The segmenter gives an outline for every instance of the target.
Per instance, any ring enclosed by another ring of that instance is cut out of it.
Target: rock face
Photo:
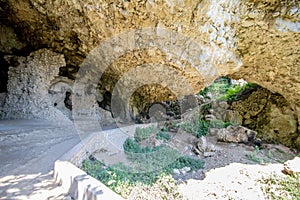
[[[97,101],[108,102],[104,94],[111,97],[118,96],[123,97],[124,93],[132,92],[131,98],[124,101],[118,101],[118,105],[102,105],[124,118],[131,117],[128,113],[116,113],[123,109],[127,110],[134,109],[140,110],[150,103],[176,99],[184,94],[195,93],[209,84],[220,75],[228,75],[237,79],[242,78],[249,82],[254,82],[272,91],[280,94],[295,106],[293,112],[300,116],[300,73],[299,67],[300,59],[300,2],[296,0],[287,1],[271,0],[237,0],[167,1],[153,0],[131,1],[107,0],[97,1],[91,0],[81,1],[77,0],[67,1],[25,0],[21,1],[13,0],[0,1],[0,28],[0,56],[10,54],[28,56],[28,51],[33,51],[43,48],[47,48],[64,56],[66,64],[58,66],[60,75],[75,79],[79,69],[88,70],[103,64],[108,66],[86,74],[89,87],[77,92],[93,93],[97,99],[87,97],[85,102],[76,106],[81,107],[84,113],[87,108],[83,105],[89,103],[94,107]],[[273,109],[273,118],[271,123],[275,125],[280,121],[276,116],[283,111],[270,105],[269,109]],[[296,127],[299,131],[300,118],[297,123],[292,120],[288,130],[277,130],[289,132]],[[16,105],[16,101],[9,95],[7,106]],[[35,65],[39,69],[48,67],[47,62]],[[249,115],[259,111],[261,105],[257,105]],[[284,122],[290,121],[290,114],[284,114]],[[13,81],[18,81],[11,76],[8,84],[9,90]],[[17,74],[28,73],[21,70],[27,65],[21,66]],[[186,80],[186,84],[181,84],[178,77]],[[74,99],[79,95],[73,90]],[[12,61],[11,66],[20,66]],[[40,57],[42,63],[47,58]],[[29,80],[37,76],[35,72]],[[142,83],[136,88],[138,80]],[[174,73],[166,73],[172,69]],[[11,68],[11,74],[16,72]]]
[[[8,88],[8,92],[2,112],[0,113],[2,118],[17,119],[27,119],[40,118],[58,121],[68,121],[66,117],[54,107],[49,99],[48,89],[51,82],[58,73],[60,67],[65,65],[65,61],[63,55],[55,53],[45,49],[40,50],[32,53],[27,57],[6,57],[11,63],[13,59],[15,61],[19,64],[14,67],[10,67],[9,74]]]
[[[256,131],[259,138],[265,141],[279,143],[283,144],[287,146],[300,148],[299,138],[300,136],[298,126],[299,115],[297,115],[297,111],[294,104],[288,102],[284,97],[277,93],[273,93],[266,89],[258,86],[254,86],[240,93],[238,100],[231,102],[220,101],[220,102],[216,101],[212,103],[210,112],[219,119],[237,125],[241,125]]]
[[[239,71],[233,74],[232,77],[236,78],[240,77],[249,82],[257,83],[263,87],[267,88],[273,92],[277,92],[281,94],[289,100],[293,100],[300,106],[300,99],[299,78],[300,72],[299,67],[300,59],[299,55],[300,33],[300,10],[299,1],[285,1],[263,0],[254,0],[248,2],[244,8],[246,14],[240,18],[241,23],[236,31],[239,39],[237,43],[237,50],[242,58],[243,64]]]
[[[243,118],[243,125],[258,131],[258,136],[264,140],[272,142],[279,142],[285,145],[290,146],[296,146],[300,145],[299,143],[295,143],[296,139],[300,136],[298,129],[298,121],[297,112],[294,105],[287,102],[281,95],[273,93],[267,90],[262,88],[258,88],[257,90],[252,92],[249,96],[246,96],[244,100],[238,101],[233,103],[230,109],[237,111]]]

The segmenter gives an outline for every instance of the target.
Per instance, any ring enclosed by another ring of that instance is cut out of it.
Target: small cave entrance
[[[72,111],[72,96],[71,95],[73,94],[69,91],[67,91],[65,95],[64,103],[65,107],[71,111]]]
[[[102,94],[104,95],[100,95],[103,97],[101,101],[97,101],[99,107],[107,111],[110,111],[111,113],[111,102],[112,96],[111,92],[107,91],[106,91]]]

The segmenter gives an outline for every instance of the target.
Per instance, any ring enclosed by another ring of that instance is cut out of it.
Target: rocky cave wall
[[[271,91],[257,85],[245,90],[233,101],[213,101],[211,104],[211,109],[208,111],[218,119],[228,122],[230,122],[235,125],[241,125],[257,132],[257,138],[259,138],[263,141],[274,143],[280,143],[290,147],[295,147],[300,148],[299,143],[300,138],[298,128],[298,117],[295,105],[289,102],[281,95],[277,93],[272,93]]]
[[[67,119],[59,110],[55,109],[50,99],[48,92],[51,82],[58,74],[60,66],[65,66],[65,61],[63,55],[52,52],[46,49],[41,49],[41,50],[33,52],[27,57],[22,57],[6,56],[5,59],[10,63],[14,63],[15,66],[10,67],[8,72],[7,95],[5,99],[5,103],[0,112],[1,118],[8,119],[26,119],[39,118],[57,121],[67,121]]]
[[[102,76],[100,82],[98,100],[103,101],[104,92],[112,93],[116,83],[125,74],[136,67],[155,63],[158,66],[164,65],[176,70],[176,72],[187,79],[194,93],[203,88],[220,75],[227,75],[235,79],[242,78],[249,82],[254,82],[272,91],[280,94],[293,105],[300,121],[300,33],[300,2],[296,0],[210,0],[166,1],[154,0],[132,1],[105,0],[99,1],[90,0],[82,1],[78,0],[66,1],[26,0],[22,1],[12,0],[0,0],[1,37],[0,48],[1,56],[16,55],[26,57],[30,53],[45,47],[64,56],[66,65],[58,64],[59,74],[74,80],[81,64],[102,41],[110,41],[112,36],[129,31],[135,32],[137,37],[139,31],[146,27],[152,27],[155,33],[148,38],[155,40],[161,39],[160,30],[174,31],[176,36],[166,34],[164,44],[153,46],[150,40],[147,48],[133,48],[119,56],[120,49],[116,48],[109,49],[107,53],[117,55]],[[161,92],[165,87],[159,88],[152,84],[142,88],[132,100],[140,103],[137,107],[144,107],[141,98],[150,102],[175,98],[171,95],[164,96],[165,92]],[[10,74],[17,71],[19,75],[29,73],[20,69],[26,66],[17,62],[9,62],[17,69],[11,68]],[[45,63],[46,58],[40,57],[40,64],[33,66],[42,71],[43,66],[47,68],[49,63]],[[13,77],[8,83],[9,95],[20,88],[12,88]],[[8,97],[7,106],[17,107],[17,102]],[[149,79],[148,73],[137,75],[142,79]],[[37,81],[38,85],[49,84],[48,80],[43,84]],[[134,46],[140,45],[137,38]],[[34,78],[40,72],[34,71]],[[134,84],[134,80],[127,81]],[[91,77],[96,75],[91,73]]]

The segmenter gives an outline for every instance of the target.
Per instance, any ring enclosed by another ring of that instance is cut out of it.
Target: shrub
[[[197,135],[195,136],[199,137],[204,136],[208,133],[209,128],[209,124],[204,120],[200,120],[198,123],[197,130]]]
[[[201,160],[192,158],[188,156],[181,156],[183,157],[179,157],[176,161],[169,165],[166,169],[169,170],[178,169],[182,169],[184,167],[190,167],[192,171],[195,170],[202,169],[204,165],[204,162]]]
[[[214,120],[210,120],[209,123],[209,127],[214,128],[219,128],[217,129],[226,128],[229,127],[227,126],[234,125],[230,122],[225,122],[221,120],[217,119],[212,119]]]
[[[171,135],[163,131],[161,131],[156,135],[156,139],[165,141],[169,141],[172,137]]]
[[[173,199],[171,198],[179,197],[179,193],[177,191],[173,191],[171,182],[165,185],[165,180],[171,181],[174,180],[170,175],[173,173],[173,169],[177,168],[180,169],[186,166],[191,168],[193,170],[203,168],[204,162],[198,159],[194,159],[187,156],[181,156],[180,152],[168,146],[164,145],[157,146],[153,148],[149,147],[142,147],[135,139],[127,138],[123,145],[125,151],[128,159],[132,162],[132,166],[128,166],[121,163],[110,166],[108,166],[92,157],[83,161],[82,168],[88,174],[101,181],[106,185],[117,193],[126,198],[131,193],[134,188],[142,186],[142,188],[149,188],[149,186],[156,185],[164,186],[166,188],[162,188],[162,198]],[[161,137],[167,139],[171,136],[162,130],[157,135],[157,137]]]
[[[205,88],[201,91],[200,90],[199,94],[205,97],[207,97],[208,92],[212,93],[213,96],[217,98],[221,95],[225,94],[227,89],[230,87],[231,87],[230,79],[226,77],[221,77],[217,79],[216,79],[212,84]]]
[[[246,90],[253,87],[256,87],[257,85],[253,83],[248,83],[242,86],[238,85],[233,85],[233,86],[228,88],[226,92],[226,94],[225,94],[219,98],[217,99],[220,100],[234,101],[238,100],[240,95]]]
[[[196,136],[197,137],[205,136],[208,132],[209,128],[209,123],[204,120],[198,120],[194,121],[188,121],[182,124],[181,127],[183,130]]]
[[[83,161],[82,170],[86,171],[90,175],[102,182],[117,193],[124,197],[128,196],[134,187],[141,186],[149,188],[148,186],[152,186],[156,184],[163,186],[162,184],[166,182],[162,180],[175,181],[171,176],[173,169],[180,169],[186,166],[191,168],[191,170],[195,170],[203,168],[204,162],[198,159],[194,159],[187,156],[183,156],[175,159],[175,161],[168,165],[165,165],[161,170],[157,171],[150,171],[143,173],[139,173],[137,170],[135,174],[132,168],[121,163],[117,164],[107,167],[101,161],[87,159]],[[174,194],[178,195],[176,191],[172,191],[173,186],[169,188],[170,185],[164,185],[168,188],[161,188],[166,189],[167,194]],[[163,178],[166,177],[167,179]]]
[[[140,142],[148,138],[149,138],[149,136],[159,131],[158,130],[156,127],[152,126],[148,127],[142,128],[141,127],[137,127],[135,131],[134,137],[137,142]]]
[[[231,84],[231,82],[229,78],[225,77],[221,77],[217,79],[213,82],[213,83],[199,92],[199,94],[205,97],[209,97],[207,95],[209,91],[211,93],[214,99],[223,100],[234,101],[238,100],[240,94],[244,91],[250,88],[258,86],[256,84],[252,83],[248,83],[242,86],[238,85]]]
[[[142,152],[142,148],[141,147],[135,140],[128,138],[127,138],[124,143],[123,146],[125,152],[140,153]]]

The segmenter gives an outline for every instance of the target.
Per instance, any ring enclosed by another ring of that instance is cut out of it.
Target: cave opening
[[[129,116],[132,123],[143,124],[158,122],[169,123],[189,120],[191,113],[197,113],[198,120],[203,121],[213,128],[225,128],[229,126],[236,127],[245,127],[245,130],[254,131],[257,139],[254,139],[252,131],[249,137],[249,142],[255,145],[261,145],[261,141],[282,144],[288,146],[295,147],[295,141],[298,136],[298,120],[294,106],[289,103],[282,95],[272,92],[265,88],[253,83],[249,83],[242,79],[236,80],[222,75],[211,84],[196,94],[187,95],[179,97],[174,94],[170,89],[159,84],[153,84],[145,85],[139,88],[132,94],[128,103]],[[111,112],[113,118],[124,117],[124,121],[128,120],[128,115],[125,115],[124,106],[122,100],[118,100],[121,104],[117,104],[112,101],[112,94],[106,90],[102,96],[102,101],[98,102],[99,107],[107,111]]]

